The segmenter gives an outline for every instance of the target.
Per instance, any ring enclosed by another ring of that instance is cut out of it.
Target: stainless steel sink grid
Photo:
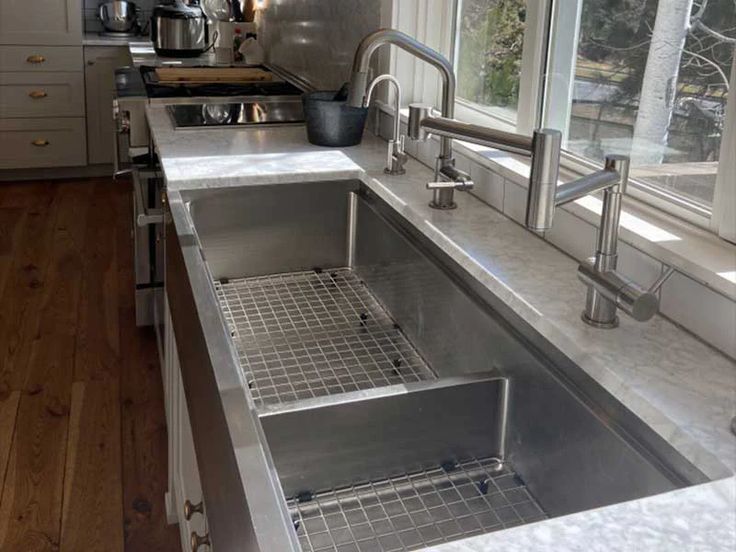
[[[411,474],[356,485],[292,499],[288,502],[303,552],[374,552],[407,551],[471,536],[547,519],[546,515],[518,475],[507,465],[502,465],[494,458],[469,460],[453,466],[438,467]]]
[[[435,375],[368,289],[350,269],[335,269],[327,271],[309,271],[221,281],[215,283],[219,301],[234,338],[240,361],[256,405],[272,404],[416,381],[435,379]]]

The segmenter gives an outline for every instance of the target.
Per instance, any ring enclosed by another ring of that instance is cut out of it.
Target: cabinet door
[[[81,45],[82,39],[82,0],[0,0],[0,44],[13,45],[31,44],[36,45]]]
[[[190,551],[189,543],[193,532],[203,537],[207,533],[206,510],[202,513],[194,513],[188,521],[184,515],[184,511],[186,500],[196,505],[203,502],[203,498],[192,434],[183,386],[180,379],[179,394],[179,416],[178,449],[179,459],[178,466],[179,484],[181,491],[181,501],[179,505],[180,532],[184,549]]]
[[[175,337],[171,327],[170,313],[166,304],[165,317],[167,325],[165,333],[166,337],[166,377],[165,385],[168,389],[167,414],[169,445],[170,493],[173,497],[175,515],[178,519],[183,551],[189,551],[192,532],[202,535],[207,534],[206,511],[202,513],[195,513],[187,520],[184,513],[186,501],[195,505],[203,501],[202,491],[192,433],[181,375]]]
[[[113,162],[114,125],[112,115],[112,104],[114,92],[114,70],[131,63],[127,47],[112,46],[84,47],[86,101],[88,148],[88,164],[108,164]]]

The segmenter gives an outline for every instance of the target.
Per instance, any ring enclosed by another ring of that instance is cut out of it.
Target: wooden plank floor
[[[177,526],[167,526],[163,500],[167,485],[167,444],[163,397],[154,331],[135,327],[130,184],[106,179],[88,179],[0,184],[0,551],[180,551]]]

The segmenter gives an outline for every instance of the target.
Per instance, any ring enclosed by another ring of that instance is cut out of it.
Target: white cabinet
[[[169,492],[168,503],[173,509],[169,516],[179,522],[182,549],[186,552],[192,551],[192,538],[196,536],[205,537],[208,533],[207,521],[192,434],[181,375],[176,343],[172,328],[170,313],[166,304],[165,309],[165,349],[164,378],[165,402],[167,418],[169,442]],[[210,550],[210,547],[202,545],[200,551]],[[187,518],[187,509],[193,510]]]
[[[0,72],[0,118],[35,117],[84,117],[85,113],[84,90],[84,78],[82,72],[45,72],[35,73],[13,72]]]
[[[2,137],[2,146],[0,150],[0,169],[84,166],[86,161],[86,135],[83,118],[11,118],[9,119],[0,119],[0,137]]]
[[[127,47],[123,46],[84,47],[87,132],[88,164],[106,164],[113,163],[114,151],[113,147],[114,133],[114,125],[112,115],[112,104],[114,92],[114,70],[120,67],[130,65],[131,62]]]
[[[0,0],[0,44],[7,45],[81,45],[82,39],[82,0]]]

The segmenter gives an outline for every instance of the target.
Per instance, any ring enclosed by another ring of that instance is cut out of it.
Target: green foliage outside
[[[458,69],[459,96],[468,100],[486,105],[507,106],[515,107],[518,101],[520,72],[526,11],[526,0],[463,0],[460,20],[461,34]]]

